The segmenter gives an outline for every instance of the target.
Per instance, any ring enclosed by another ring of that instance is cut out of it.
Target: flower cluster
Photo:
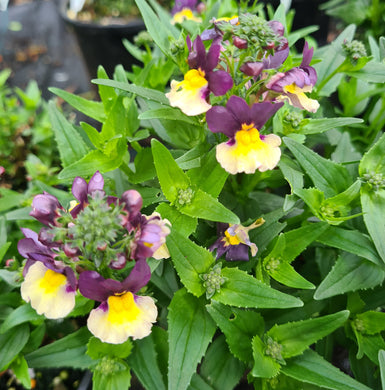
[[[261,131],[266,122],[280,109],[285,101],[292,106],[315,113],[320,104],[306,95],[312,90],[317,80],[316,71],[310,64],[314,51],[305,43],[302,60],[299,66],[286,70],[285,62],[289,54],[288,40],[284,35],[284,26],[278,21],[268,21],[255,15],[246,13],[235,17],[212,20],[212,28],[205,30],[192,41],[188,35],[186,40],[189,53],[187,60],[190,70],[185,73],[182,81],[171,80],[171,91],[166,94],[171,106],[180,108],[186,115],[191,116],[205,114],[208,128],[212,133],[221,133],[228,137],[227,142],[223,142],[216,146],[217,160],[225,170],[232,174],[241,173],[254,173],[257,169],[261,172],[275,168],[280,159],[280,138],[273,134],[262,135]],[[184,7],[191,10],[197,4],[184,2]]]
[[[31,215],[46,226],[37,233],[29,229],[21,229],[26,237],[18,242],[18,251],[26,260],[23,272],[24,280],[21,286],[22,298],[26,301],[40,314],[44,314],[47,318],[56,319],[66,317],[75,306],[75,298],[78,293],[101,304],[90,312],[87,324],[91,332],[104,342],[117,344],[126,341],[128,337],[142,338],[148,335],[157,317],[157,309],[152,298],[148,296],[137,295],[138,291],[149,283],[151,272],[147,260],[151,257],[159,259],[168,255],[165,245],[166,236],[170,233],[170,223],[157,213],[147,216],[140,212],[143,203],[140,194],[135,190],[128,190],[119,198],[106,195],[103,189],[104,181],[100,173],[96,172],[88,183],[82,178],[78,177],[73,182],[72,193],[76,200],[68,210],[64,209],[55,197],[47,193],[35,196]]]

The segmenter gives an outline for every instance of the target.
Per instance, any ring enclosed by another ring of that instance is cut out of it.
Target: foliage
[[[29,368],[68,367],[92,371],[94,389],[128,389],[133,374],[146,389],[233,389],[240,383],[255,389],[380,389],[384,379],[385,328],[383,283],[385,276],[385,136],[382,131],[385,123],[383,85],[385,78],[383,39],[369,37],[370,57],[354,39],[356,26],[350,25],[330,44],[312,51],[307,29],[292,32],[285,0],[268,19],[259,4],[208,1],[203,9],[191,4],[191,18],[177,19],[153,1],[136,0],[151,39],[141,36],[141,48],[126,42],[127,49],[144,64],[128,73],[118,65],[111,80],[101,66],[95,81],[101,101],[91,101],[52,87],[51,91],[94,121],[77,126],[70,122],[53,101],[47,107],[62,166],[53,184],[39,185],[45,193],[35,196],[29,208],[4,207],[0,221],[0,370],[11,370],[29,388]],[[16,256],[12,219],[24,228]],[[304,53],[298,54],[293,44],[305,37]],[[50,294],[50,305],[44,305],[47,293],[65,286],[60,295]],[[15,256],[13,264],[4,259]]]

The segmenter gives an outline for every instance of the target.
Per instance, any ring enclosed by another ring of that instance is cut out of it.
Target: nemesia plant
[[[382,284],[385,279],[385,237],[384,220],[385,156],[384,40],[372,37],[367,45],[354,39],[355,26],[348,26],[331,44],[320,48],[310,35],[314,26],[292,32],[293,13],[285,0],[276,9],[256,3],[178,1],[170,13],[151,0],[136,0],[148,30],[136,39],[140,47],[125,41],[126,48],[144,65],[127,70],[118,65],[110,78],[101,66],[95,81],[101,101],[93,101],[53,87],[50,91],[93,120],[76,124],[68,120],[53,101],[48,106],[62,167],[52,185],[34,181],[33,190],[19,196],[23,202],[0,208],[0,258],[4,258],[0,272],[0,369],[15,375],[25,388],[31,387],[31,369],[67,367],[91,372],[93,389],[129,389],[132,374],[145,390],[230,389],[315,389],[356,390],[381,389],[385,375],[385,303]],[[15,230],[9,221],[18,222]],[[91,376],[86,371],[83,383]]]

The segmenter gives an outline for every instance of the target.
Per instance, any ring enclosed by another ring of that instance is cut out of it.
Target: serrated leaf
[[[315,352],[309,349],[301,355],[288,360],[286,365],[281,367],[281,372],[290,377],[306,383],[310,383],[320,387],[335,390],[370,390],[370,388],[362,384],[341,371],[325,360]]]
[[[385,133],[379,139],[364,155],[361,160],[359,167],[359,173],[361,177],[366,173],[374,172],[375,173],[385,173]]]
[[[167,390],[157,361],[157,353],[155,347],[155,341],[153,332],[147,337],[135,341],[133,351],[128,360],[129,365],[131,366],[135,374],[143,385],[148,390]]]
[[[376,248],[382,260],[385,262],[385,220],[383,216],[385,212],[385,189],[374,191],[364,187],[361,190],[361,200],[364,222]]]
[[[331,197],[340,193],[350,186],[352,181],[346,168],[322,157],[305,146],[298,143],[290,138],[284,137],[284,141],[286,145],[294,155],[299,163],[310,177],[316,187],[320,190],[324,192],[326,197]]]
[[[316,240],[317,241],[325,245],[340,249],[366,259],[382,267],[383,263],[378,255],[372,241],[370,240],[368,236],[356,230],[348,230],[330,225],[329,229],[322,233]]]
[[[86,354],[86,346],[91,335],[87,328],[83,327],[73,333],[40,348],[30,353],[25,356],[29,367],[36,368],[65,367],[70,367],[83,369],[88,368],[93,364],[93,360],[88,356]]]
[[[321,317],[278,325],[273,326],[267,333],[273,340],[282,345],[282,356],[284,359],[292,357],[300,354],[308,348],[312,344],[331,333],[344,324],[348,318],[350,313],[347,309],[339,312]]]
[[[336,263],[330,272],[318,287],[314,295],[314,299],[318,300],[345,293],[349,291],[354,291],[362,289],[372,288],[382,283],[385,277],[385,271],[375,264],[371,262],[348,253],[344,253],[338,258]]]
[[[269,356],[265,355],[265,346],[261,339],[257,335],[253,337],[252,342],[253,357],[254,363],[251,371],[251,375],[255,377],[270,378],[274,377],[279,373],[280,369],[280,365],[276,360]]]
[[[234,356],[246,363],[252,362],[252,347],[250,341],[253,336],[264,333],[264,322],[262,316],[258,313],[254,311],[235,308],[227,306],[213,300],[211,304],[206,306],[207,310],[224,334],[230,350]]]
[[[369,61],[365,66],[360,69],[356,71],[345,71],[346,75],[357,78],[366,82],[379,83],[385,83],[385,64],[379,62],[373,61]]]
[[[61,98],[68,103],[77,110],[90,117],[102,123],[106,118],[103,105],[101,102],[93,101],[89,100],[66,91],[55,87],[49,87],[48,90]]]
[[[210,267],[215,261],[211,253],[173,230],[171,234],[167,238],[167,245],[176,270],[182,282],[190,293],[191,293],[198,297],[204,294],[205,292],[202,281],[199,276],[201,274],[207,273]]]
[[[340,117],[338,118],[326,118],[306,119],[302,120],[301,123],[299,132],[302,134],[315,134],[322,133],[329,130],[337,128],[354,124],[362,123],[364,119],[358,118]]]
[[[30,335],[29,328],[28,324],[22,324],[10,329],[6,332],[0,335],[0,347],[1,351],[0,358],[0,371],[5,370],[15,357],[16,357],[26,344]]]
[[[165,105],[169,106],[169,102],[164,93],[156,90],[150,89],[145,87],[137,86],[134,84],[130,84],[123,82],[113,80],[103,79],[95,79],[91,81],[97,85],[101,85],[116,88],[120,90],[134,94],[147,99],[153,100]]]
[[[277,267],[271,270],[267,270],[268,274],[277,281],[287,286],[300,289],[313,289],[315,288],[314,284],[308,281],[302,276],[297,272],[295,270],[289,263],[285,262],[281,262]]]
[[[156,209],[155,211],[159,212],[162,217],[163,218],[167,219],[171,222],[172,228],[175,231],[179,234],[187,238],[195,231],[197,224],[197,219],[183,214],[174,207],[169,205],[168,203],[161,203]]]
[[[98,170],[104,173],[111,171],[117,168],[121,165],[122,161],[122,157],[118,158],[111,159],[111,157],[106,155],[98,150],[93,150],[88,153],[81,159],[69,165],[62,170],[59,175],[59,179],[67,179],[76,177],[80,171],[83,176],[91,176]]]
[[[285,294],[266,285],[247,273],[236,268],[222,268],[221,275],[227,279],[219,291],[213,295],[212,299],[221,303],[238,307],[253,308],[281,308],[300,307],[304,304],[301,300],[291,295]]]
[[[152,151],[154,159],[154,162],[158,177],[163,193],[170,202],[175,202],[179,194],[180,189],[184,190],[190,187],[190,180],[180,167],[179,167],[166,147],[156,140],[154,138],[151,142]]]
[[[385,313],[377,311],[367,311],[367,312],[356,314],[356,318],[361,321],[362,327],[361,333],[372,335],[382,332],[385,328]]]
[[[130,355],[132,348],[133,348],[131,340],[129,338],[126,342],[119,344],[112,344],[103,342],[99,339],[95,337],[91,337],[87,345],[87,353],[91,358],[96,360],[101,358],[104,356],[109,356],[115,358],[115,357],[123,359]]]
[[[174,296],[169,307],[168,321],[169,337],[169,349],[168,390],[186,390],[196,369],[196,367],[206,350],[213,336],[216,329],[215,324],[205,309],[203,299],[199,299],[187,293],[185,289],[180,289]]]
[[[183,213],[191,217],[198,218],[202,218],[211,221],[236,224],[240,223],[238,216],[224,206],[218,201],[210,195],[206,193],[199,189],[194,192],[191,202],[180,206],[176,202],[176,207]]]
[[[76,129],[63,116],[56,107],[54,102],[51,101],[48,105],[48,110],[50,119],[59,151],[63,167],[69,166],[84,157],[88,153],[89,149]]]

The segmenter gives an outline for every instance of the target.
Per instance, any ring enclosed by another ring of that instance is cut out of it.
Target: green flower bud
[[[356,64],[357,60],[362,57],[366,57],[367,55],[366,50],[364,45],[361,41],[355,40],[354,40],[350,42],[344,41],[342,45],[342,48],[345,56],[351,60],[352,64]]]
[[[209,299],[217,292],[219,292],[221,287],[227,280],[227,278],[223,277],[221,274],[221,268],[222,264],[221,263],[217,263],[213,268],[211,268],[209,272],[204,274],[199,275],[200,278],[203,282],[203,286],[205,287],[206,291],[206,298]]]
[[[266,344],[265,353],[266,356],[269,356],[278,361],[283,361],[282,354],[282,352],[283,346],[274,340],[270,337],[267,337],[265,344]]]
[[[385,188],[385,179],[383,174],[381,173],[370,172],[363,175],[361,179],[371,187],[375,191],[376,191],[382,188]]]
[[[180,189],[178,192],[177,204],[178,203],[180,205],[190,204],[194,195],[194,191],[190,188],[186,188],[188,189]]]

